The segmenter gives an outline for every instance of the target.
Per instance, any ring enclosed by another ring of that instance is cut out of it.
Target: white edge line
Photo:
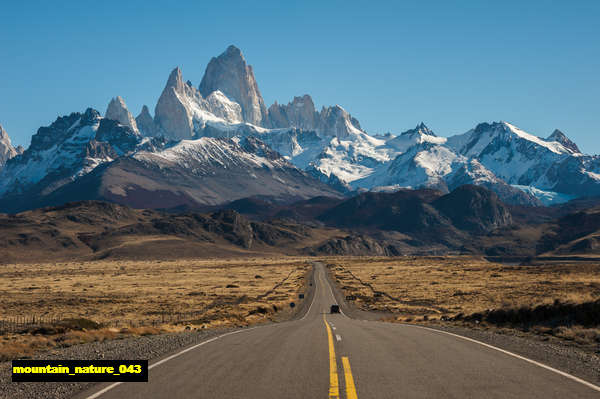
[[[298,320],[301,321],[305,319],[308,315],[315,301],[316,295],[316,283],[313,287],[313,297],[310,305],[307,311],[301,319]],[[316,269],[313,265],[313,280],[315,280],[314,277],[314,270]]]
[[[149,370],[172,359],[181,355],[196,348],[214,341],[224,337],[230,335],[259,328],[264,326],[255,327],[239,330],[227,333],[221,335],[199,343],[167,357],[149,366],[148,369]],[[117,386],[122,384],[122,382],[116,382],[89,396],[84,399],[95,399]],[[300,320],[304,320],[308,315],[315,301],[316,295],[316,287],[314,287],[313,298],[308,310],[305,314]]]
[[[238,330],[231,332],[226,333],[199,343],[187,348],[180,351],[161,360],[154,363],[148,367],[149,370],[172,359],[206,344],[213,342],[223,337],[239,333],[256,329],[264,326],[258,326],[249,328]],[[122,384],[122,382],[116,382],[89,396],[85,399],[95,399],[117,386]]]
[[[519,359],[548,370],[586,386],[596,391],[600,392],[600,387],[570,374],[559,370],[542,363],[536,361],[514,353],[497,347],[474,339],[449,332],[426,327],[422,326],[406,324],[402,324],[400,325],[419,328],[456,337],[464,340],[469,341],[500,352]]]

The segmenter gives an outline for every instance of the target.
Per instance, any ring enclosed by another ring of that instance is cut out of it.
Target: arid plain
[[[6,360],[53,348],[93,341],[192,329],[244,326],[288,317],[294,309],[289,306],[301,302],[300,295],[306,291],[312,262],[318,260],[327,265],[333,278],[348,300],[360,309],[381,312],[381,318],[393,322],[460,325],[474,327],[524,331],[569,341],[589,349],[600,342],[597,316],[585,314],[597,310],[600,299],[600,265],[592,262],[551,263],[531,265],[512,265],[490,262],[480,257],[294,257],[166,260],[162,261],[106,260],[102,261],[13,264],[4,265],[0,274],[0,294],[5,300],[0,303],[0,319],[23,323],[4,332],[0,344],[0,358]]]
[[[347,297],[360,309],[382,312],[382,317],[394,322],[437,324],[458,324],[470,327],[513,330],[541,335],[545,340],[549,337],[559,338],[596,351],[600,342],[600,265],[596,262],[549,261],[535,264],[505,264],[490,262],[480,257],[424,257],[380,258],[340,258],[328,258],[328,266],[337,283]]]
[[[4,299],[0,305],[0,320],[11,320],[20,324],[5,332],[0,343],[0,358],[5,360],[34,353],[41,350],[99,340],[196,328],[232,327],[253,324],[284,316],[291,311],[290,303],[297,301],[304,288],[310,265],[304,258],[284,258],[154,261],[103,261],[37,264],[18,264],[4,265],[0,274],[0,295]]]

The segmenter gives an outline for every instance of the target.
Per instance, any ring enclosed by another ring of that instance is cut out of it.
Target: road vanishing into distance
[[[195,345],[151,364],[148,383],[124,383],[102,384],[80,394],[78,398],[94,399],[129,398],[217,398],[221,399],[248,398],[276,399],[293,398],[401,399],[406,398],[557,398],[600,398],[600,388],[559,371],[484,344],[440,331],[415,326],[354,319],[347,316],[349,308],[340,300],[342,314],[329,314],[331,304],[337,303],[323,264],[315,263],[313,288],[306,299],[306,311],[295,320],[245,329],[226,334]]]

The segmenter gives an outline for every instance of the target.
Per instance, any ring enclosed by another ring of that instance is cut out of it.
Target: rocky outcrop
[[[137,125],[136,120],[133,116],[129,111],[122,97],[118,96],[116,98],[112,98],[108,106],[105,114],[105,118],[116,121],[123,125],[129,127],[133,131],[139,134],[138,126]]]
[[[150,114],[148,107],[145,105],[143,105],[141,113],[136,117],[136,123],[139,130],[142,135],[149,137],[154,137],[159,136],[160,131],[158,127],[155,123],[154,120]]]
[[[305,252],[311,255],[329,255],[352,256],[363,256],[367,255],[376,256],[396,256],[401,253],[397,248],[384,242],[379,242],[367,236],[358,234],[359,235],[351,235],[341,238],[333,238],[313,247],[305,248]]]
[[[23,148],[20,146],[16,148],[12,146],[10,138],[4,128],[0,124],[0,168],[2,168],[6,162],[10,159],[23,152]]]
[[[217,90],[221,91],[226,97],[240,105],[244,121],[253,124],[261,126],[266,119],[267,111],[253,73],[252,67],[247,64],[240,50],[234,46],[229,46],[226,51],[219,56],[211,59],[199,87],[200,92],[205,98],[213,92]]]

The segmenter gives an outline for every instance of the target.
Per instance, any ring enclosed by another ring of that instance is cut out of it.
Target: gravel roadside
[[[230,331],[239,330],[237,329],[216,329],[192,331],[181,333],[172,333],[120,339],[71,346],[37,354],[33,359],[81,359],[86,360],[109,359],[157,359],[178,349],[184,348]],[[91,387],[96,383],[12,383],[11,378],[11,362],[1,362],[0,367],[0,398],[21,399],[51,398],[55,399],[70,398],[80,391]]]
[[[498,331],[449,325],[427,325],[426,327],[442,330],[477,340],[514,353],[578,377],[586,381],[600,386],[600,346],[596,352],[582,349],[561,339],[554,339],[544,342],[540,336],[519,331],[505,329],[500,332]]]

